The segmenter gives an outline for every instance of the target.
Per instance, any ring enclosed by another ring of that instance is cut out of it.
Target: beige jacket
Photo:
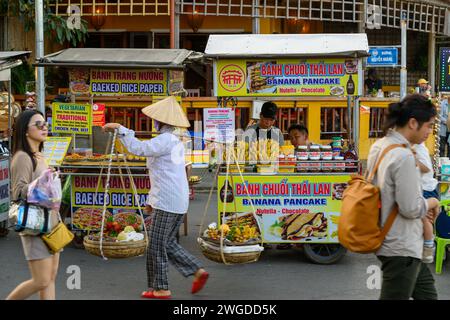
[[[423,238],[423,229],[422,218],[426,215],[428,208],[427,202],[422,194],[419,169],[416,167],[415,160],[410,144],[404,136],[392,129],[386,136],[374,143],[370,150],[367,165],[369,172],[372,170],[382,150],[392,144],[406,144],[408,148],[396,148],[387,153],[382,161],[374,180],[374,184],[380,188],[382,205],[381,212],[381,225],[384,225],[395,203],[399,205],[399,213],[385,239],[382,246],[376,254],[380,256],[396,256],[422,258]]]

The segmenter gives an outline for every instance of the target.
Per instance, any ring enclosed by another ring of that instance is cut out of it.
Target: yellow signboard
[[[135,70],[105,69],[91,69],[90,74],[90,93],[93,95],[167,95],[168,81],[168,70],[153,69]]]
[[[218,60],[216,66],[217,96],[333,96],[358,95],[358,59],[326,59],[282,59],[260,60]]]
[[[235,176],[227,183],[224,175],[218,177],[218,211],[220,220],[225,206],[225,211],[228,215],[236,213],[240,215],[250,212],[255,208],[257,221],[260,227],[264,242],[273,243],[338,243],[337,232],[337,224],[340,214],[342,195],[350,179],[348,175],[334,176],[274,176],[244,175],[242,180],[239,176]]]
[[[70,145],[72,137],[48,137],[44,144],[44,157],[49,165],[60,165],[63,161]]]
[[[92,131],[92,109],[91,105],[87,104],[59,103],[52,103],[52,133],[84,134],[89,135]]]

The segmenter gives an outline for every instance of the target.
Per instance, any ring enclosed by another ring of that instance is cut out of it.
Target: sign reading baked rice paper
[[[93,95],[105,95],[109,96],[122,95],[167,95],[168,91],[168,70],[154,69],[125,70],[117,69],[91,69],[90,74],[90,93]]]
[[[52,132],[56,133],[79,134],[83,134],[90,135],[92,132],[92,109],[91,105],[87,104],[59,103],[52,103]]]
[[[143,210],[146,204],[150,187],[150,181],[149,177],[132,177],[137,190],[137,197],[132,193],[133,188],[129,177],[110,177],[110,181],[109,190],[106,196],[104,192],[106,185],[106,176],[101,177],[95,176],[73,176],[71,180],[71,201],[73,220],[76,228],[84,230],[97,230],[101,227],[102,212],[103,206],[106,201],[107,216],[114,215],[120,211],[131,212],[137,212],[140,206]]]
[[[231,216],[236,213],[241,216],[245,213],[252,213],[254,208],[264,242],[271,243],[339,243],[337,235],[337,225],[340,214],[343,192],[347,186],[350,177],[346,175],[329,177],[323,176],[277,176],[273,175],[255,176],[244,175],[242,179],[236,175],[227,185],[225,175],[218,177],[218,213],[220,222],[225,207],[226,216]]]
[[[359,61],[355,59],[330,59],[282,59],[260,60],[217,60],[216,65],[216,95],[221,96],[342,96],[358,94],[358,77]]]

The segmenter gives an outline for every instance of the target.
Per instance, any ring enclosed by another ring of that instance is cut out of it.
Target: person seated
[[[423,79],[419,79],[417,83],[416,88],[417,93],[421,94],[428,97],[429,99],[431,96],[431,86],[430,86],[428,81],[427,80],[422,78]]]
[[[366,94],[368,95],[372,95],[373,93],[377,93],[381,88],[382,90],[382,80],[379,79],[375,69],[372,68],[368,70],[368,77],[365,81],[365,86]]]
[[[308,146],[308,147],[312,144],[309,140],[309,134],[308,130],[304,125],[300,124],[294,124],[288,128],[288,134],[292,145],[296,148],[299,146]]]

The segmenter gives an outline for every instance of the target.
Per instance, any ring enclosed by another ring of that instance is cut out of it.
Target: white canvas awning
[[[268,35],[264,34],[220,35],[210,35],[205,51],[205,57],[222,58],[244,58],[267,57],[360,57],[370,56],[368,53],[369,49],[367,35],[363,33],[355,34],[272,34]]]

